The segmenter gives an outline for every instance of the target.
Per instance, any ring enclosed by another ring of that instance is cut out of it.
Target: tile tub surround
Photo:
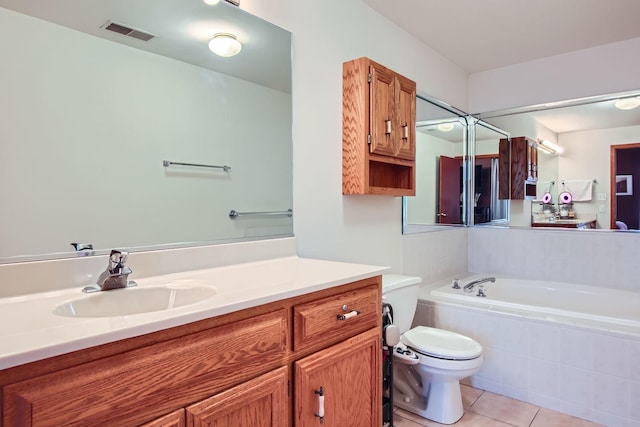
[[[633,232],[598,230],[552,230],[487,227],[473,227],[468,229],[468,271],[476,273],[492,273],[524,278],[592,285],[640,292],[640,234]]]
[[[426,301],[423,292],[414,321],[415,324],[432,326],[460,333],[477,340],[483,347],[485,360],[482,368],[478,373],[464,382],[475,387],[608,426],[623,427],[640,427],[640,366],[636,361],[640,359],[640,335],[619,333],[510,314],[498,313],[457,304]]]
[[[427,228],[432,231],[415,234],[407,234],[403,236],[402,243],[403,267],[402,274],[412,276],[418,276],[422,278],[423,283],[433,283],[451,277],[457,273],[469,271],[467,263],[468,229],[464,227],[437,227],[431,226]]]

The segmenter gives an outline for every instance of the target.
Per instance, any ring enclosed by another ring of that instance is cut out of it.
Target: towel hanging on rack
[[[542,202],[545,194],[551,192],[551,188],[555,183],[555,181],[537,181],[536,186],[536,201],[541,202]]]
[[[588,201],[592,201],[592,192],[593,180],[564,180],[563,183],[565,191],[571,193],[574,202]]]

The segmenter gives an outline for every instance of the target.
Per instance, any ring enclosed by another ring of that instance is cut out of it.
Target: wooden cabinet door
[[[410,160],[415,159],[415,139],[416,107],[416,83],[408,79],[397,75],[395,88],[397,103],[397,113],[396,118],[398,131],[396,135],[397,139],[397,157]]]
[[[289,425],[288,372],[288,367],[283,367],[246,382],[186,408],[187,427],[285,427]]]
[[[142,425],[140,427],[186,427],[185,414],[185,409],[180,409],[150,422]]]
[[[381,341],[380,330],[376,328],[314,354],[295,363],[295,391],[294,395],[295,405],[295,427],[376,427],[382,425],[381,416],[382,400],[381,391],[382,387],[381,370]],[[324,410],[322,424],[319,415],[321,398],[324,399]],[[322,387],[322,398],[318,393]]]
[[[369,117],[371,140],[370,153],[388,156],[395,156],[396,152],[395,136],[400,130],[394,128],[395,124],[394,109],[395,102],[394,97],[395,92],[394,87],[395,77],[394,73],[383,67],[376,64],[370,64],[370,73],[371,79],[369,87],[370,92],[369,103]]]

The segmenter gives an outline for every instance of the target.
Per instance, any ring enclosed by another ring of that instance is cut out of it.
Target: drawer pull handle
[[[324,420],[324,391],[322,385],[319,390],[314,390],[314,393],[318,395],[318,410],[314,415],[314,416],[319,418],[320,425],[321,424],[323,424]]]
[[[357,315],[361,314],[361,311],[355,310],[351,311],[351,312],[339,315],[337,315],[337,319],[340,320],[347,320],[354,317],[359,316]]]
[[[402,139],[406,141],[409,137],[409,131],[408,124],[406,123],[402,126],[403,128],[403,134]]]
[[[385,119],[385,127],[386,125],[385,133],[386,135],[390,135],[392,131],[392,126],[391,119],[387,119],[386,121]]]

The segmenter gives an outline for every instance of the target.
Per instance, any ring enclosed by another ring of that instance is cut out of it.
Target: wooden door
[[[444,224],[461,224],[460,198],[461,188],[460,170],[461,164],[461,160],[444,156],[440,156],[439,161],[439,180],[438,203],[438,209],[436,222]]]
[[[381,416],[382,400],[381,357],[382,353],[380,331],[376,328],[314,354],[295,363],[295,427],[369,427],[382,425]],[[320,399],[324,399],[323,419],[320,420]],[[323,396],[318,395],[321,389]]]
[[[187,427],[285,427],[289,425],[288,372],[287,367],[283,367],[232,388],[186,408]]]
[[[397,152],[396,156],[400,158],[412,160],[415,158],[415,141],[416,101],[416,86],[415,82],[401,76],[397,76],[396,81],[395,88],[397,104],[396,115],[398,133],[397,134]]]
[[[371,81],[369,87],[370,95],[369,118],[371,137],[370,153],[388,156],[395,156],[396,149],[394,141],[395,135],[399,130],[394,128],[394,84],[395,78],[394,73],[384,67],[373,64],[370,67]]]

